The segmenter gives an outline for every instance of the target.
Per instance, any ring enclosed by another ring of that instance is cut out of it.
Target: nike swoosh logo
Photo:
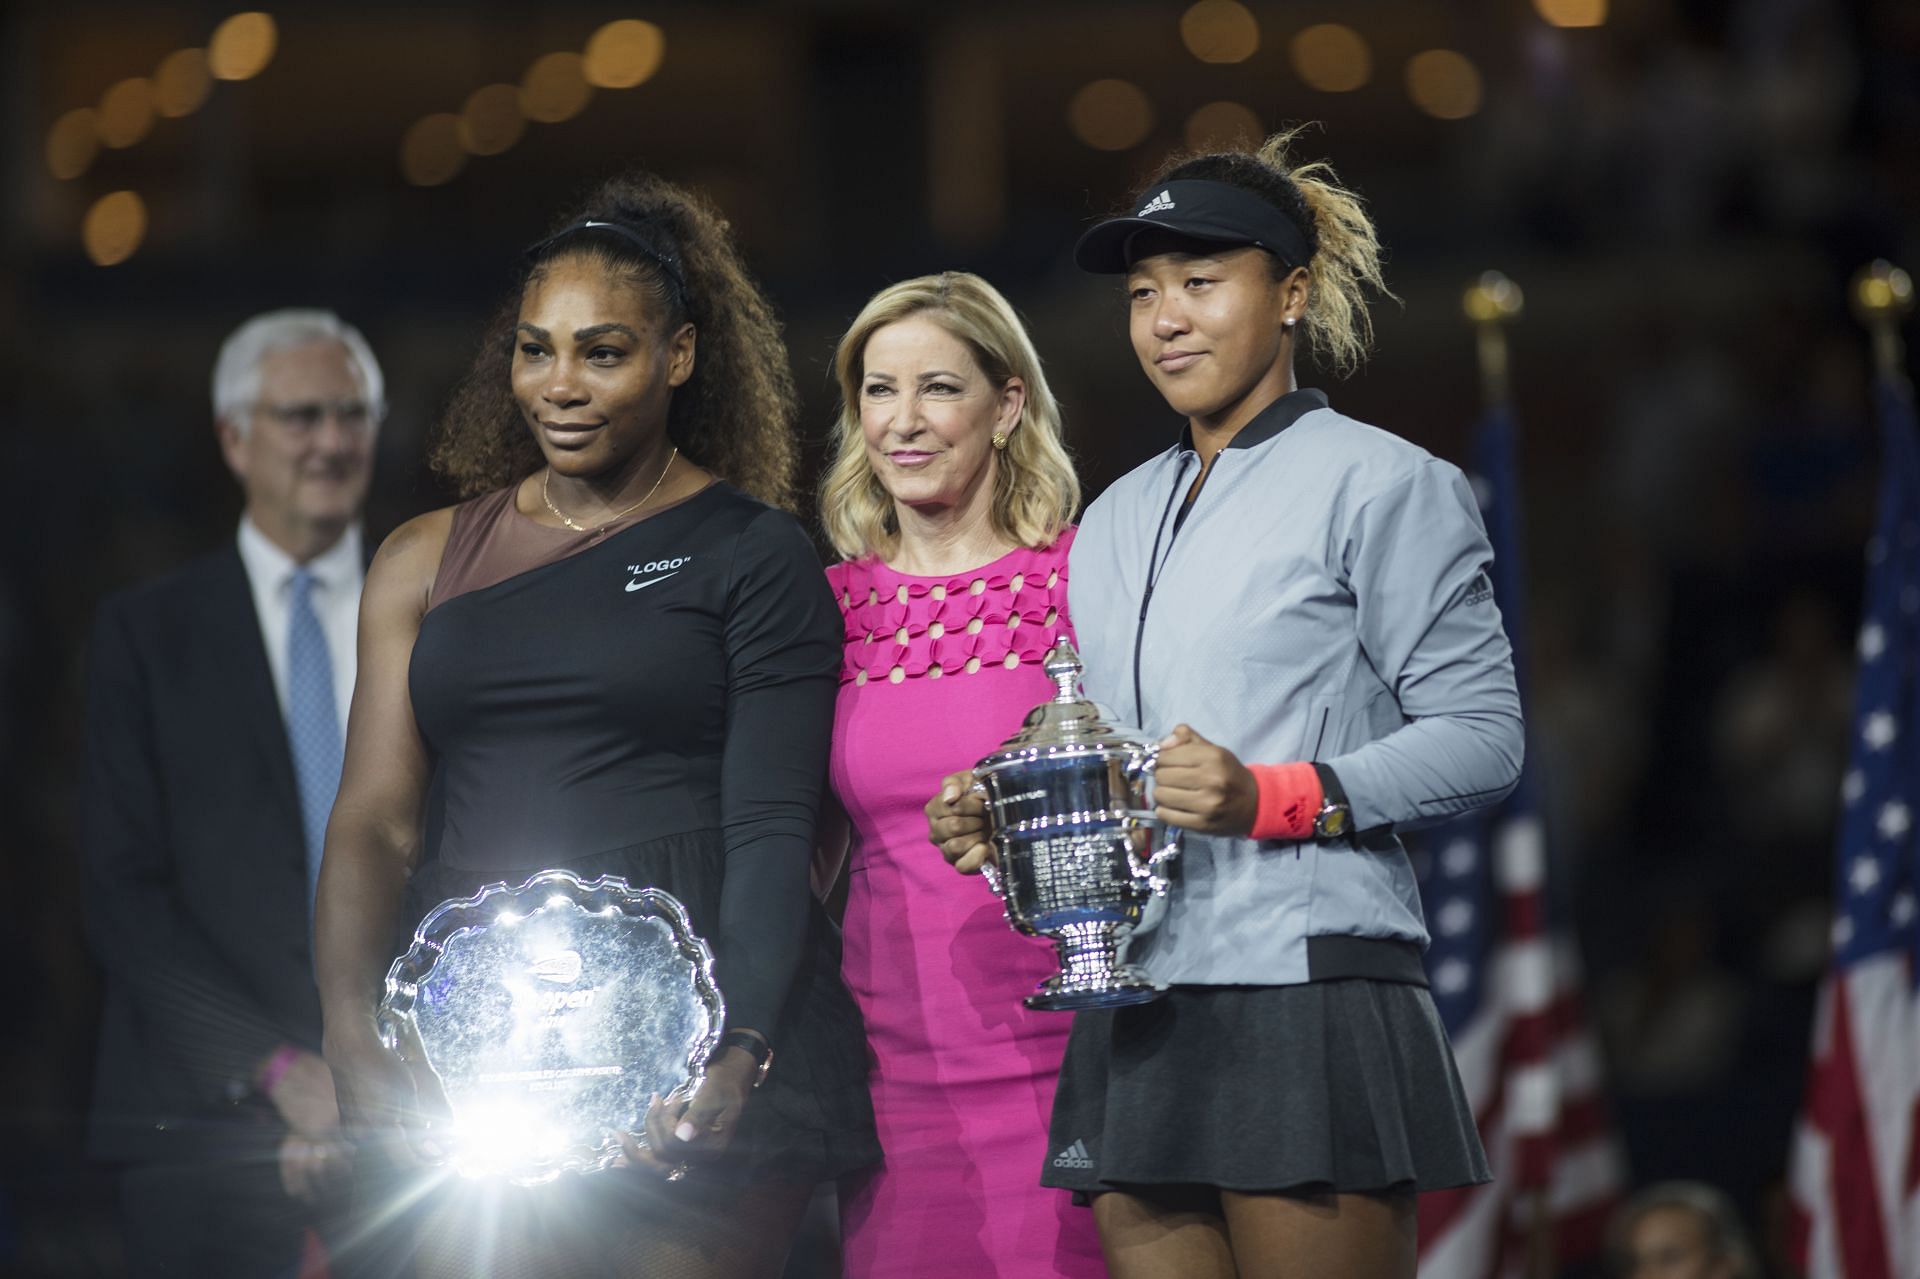
[[[628,582],[625,587],[626,592],[633,592],[652,585],[676,575],[681,570],[677,570],[643,581],[637,579]]]

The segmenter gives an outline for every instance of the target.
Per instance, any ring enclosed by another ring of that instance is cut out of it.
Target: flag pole
[[[1510,407],[1511,393],[1506,326],[1517,320],[1523,311],[1524,299],[1519,286],[1499,271],[1490,270],[1483,273],[1465,292],[1462,303],[1463,311],[1476,330],[1482,396],[1487,409],[1504,409]]]
[[[1915,305],[1913,283],[1907,272],[1882,258],[1862,268],[1853,279],[1849,294],[1854,316],[1869,330],[1876,373],[1881,380],[1902,386],[1906,385],[1905,348],[1901,327]]]
[[[1463,292],[1462,311],[1475,330],[1483,413],[1500,422],[1507,442],[1501,447],[1511,447],[1511,379],[1507,327],[1518,320],[1524,308],[1524,296],[1518,285],[1498,270],[1486,270]],[[1513,1210],[1521,1229],[1517,1269],[1527,1279],[1551,1279],[1557,1269],[1556,1233],[1546,1187],[1527,1187],[1514,1194]],[[1497,518],[1511,521],[1512,511],[1500,510]]]

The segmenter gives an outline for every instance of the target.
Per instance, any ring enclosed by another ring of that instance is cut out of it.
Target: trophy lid
[[[1045,657],[1043,668],[1056,685],[1055,697],[1034,707],[1025,718],[1021,728],[976,765],[976,772],[990,772],[1004,765],[1031,757],[1038,750],[1066,745],[1085,751],[1135,752],[1150,744],[1142,731],[1115,721],[1110,710],[1080,695],[1078,688],[1084,666],[1073,644],[1063,635]]]

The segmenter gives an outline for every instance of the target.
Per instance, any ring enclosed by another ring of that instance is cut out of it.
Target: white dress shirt
[[[357,666],[357,620],[364,575],[362,532],[356,523],[335,545],[306,564],[316,580],[311,598],[328,645],[341,734],[344,739]],[[249,581],[283,720],[288,712],[288,649],[291,577],[301,565],[264,535],[250,518],[243,516],[238,533],[238,547]]]

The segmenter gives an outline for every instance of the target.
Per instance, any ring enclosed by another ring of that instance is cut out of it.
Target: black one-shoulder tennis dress
[[[408,929],[438,902],[553,867],[590,877],[609,872],[674,894],[713,949],[729,1025],[762,1030],[775,1049],[773,1068],[715,1172],[746,1180],[819,1181],[878,1161],[860,1018],[839,978],[838,934],[811,895],[808,875],[833,718],[843,626],[812,547],[795,519],[719,482],[675,505],[595,536],[545,527],[517,511],[512,488],[461,505],[411,658],[410,685],[416,721],[433,758],[424,858],[408,887]]]

